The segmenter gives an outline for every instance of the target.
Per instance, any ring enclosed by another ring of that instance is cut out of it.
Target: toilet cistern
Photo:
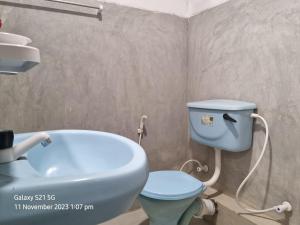
[[[1,131],[0,134],[0,163],[6,163],[11,162],[16,160],[39,143],[44,147],[45,147],[51,143],[51,139],[49,135],[45,132],[40,132],[35,134],[29,138],[14,146],[13,147],[13,142],[14,136],[13,131],[9,130],[10,131]]]
[[[250,149],[253,135],[253,120],[258,119],[263,122],[266,132],[264,144],[260,156],[246,177],[239,186],[236,195],[236,204],[247,213],[256,214],[274,211],[278,213],[282,213],[286,211],[292,211],[292,207],[290,203],[286,201],[283,202],[279,205],[264,209],[254,209],[245,207],[239,200],[239,196],[241,191],[260,163],[266,150],[269,134],[268,124],[264,118],[258,114],[254,113],[256,109],[256,104],[248,102],[232,100],[216,99],[188,103],[189,117],[191,138],[195,141],[201,144],[215,148],[215,158],[216,156],[215,171],[213,177],[208,181],[204,182],[206,186],[210,186],[216,183],[219,177],[221,168],[221,154],[220,149],[232,152],[238,152]]]

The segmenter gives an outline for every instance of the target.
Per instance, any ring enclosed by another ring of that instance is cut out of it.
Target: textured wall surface
[[[10,10],[5,9],[6,31],[27,35],[33,39],[34,45],[41,49],[43,63],[24,75],[13,77],[0,76],[1,128],[12,128],[19,132],[28,131],[56,129],[92,129],[113,132],[135,139],[140,116],[143,112],[149,116],[147,123],[148,134],[143,143],[150,159],[152,169],[158,169],[175,167],[186,158],[186,145],[187,129],[185,108],[186,96],[189,101],[216,98],[240,99],[255,102],[258,106],[258,111],[268,120],[270,128],[270,143],[263,161],[242,197],[243,201],[253,206],[260,207],[272,206],[286,200],[290,201],[295,209],[292,215],[287,215],[284,224],[298,225],[300,220],[300,195],[298,190],[300,186],[300,138],[300,96],[299,92],[300,74],[300,2],[295,0],[233,0],[189,19],[189,28],[187,21],[178,17],[150,12],[107,4],[102,24],[93,18],[22,8]],[[221,178],[217,186],[220,190],[232,195],[259,155],[264,139],[264,129],[258,122],[255,128],[254,142],[251,150],[243,153],[231,153],[223,152],[223,161]],[[209,148],[190,142],[190,156],[213,163],[213,152]]]
[[[5,31],[22,34],[33,39],[33,46],[39,47],[41,53],[42,63],[31,71],[16,77],[0,76],[0,106],[1,128],[11,128],[18,132],[59,129],[92,129],[117,133],[136,140],[140,117],[143,113],[148,115],[147,127],[148,135],[144,140],[144,146],[150,159],[152,169],[171,168],[184,160],[186,156],[186,115],[184,109],[185,102],[187,67],[187,21],[179,17],[106,4],[102,23],[94,18],[24,8],[2,9],[6,18]]]
[[[255,102],[258,107],[258,112],[267,119],[270,129],[270,143],[262,162],[242,197],[243,201],[258,208],[272,206],[287,200],[291,202],[294,208],[293,214],[286,217],[285,224],[298,225],[300,220],[300,195],[299,191],[300,183],[300,153],[299,149],[300,141],[300,94],[299,90],[300,80],[300,2],[293,0],[233,0],[225,4],[205,12],[190,19],[189,30],[189,56],[188,101],[218,98],[237,99]],[[223,152],[223,167],[218,189],[233,195],[238,186],[258,157],[264,140],[264,130],[260,123],[256,122],[253,146],[251,150],[243,153],[235,153]],[[212,160],[213,152],[204,147],[193,143],[191,147],[193,157]]]

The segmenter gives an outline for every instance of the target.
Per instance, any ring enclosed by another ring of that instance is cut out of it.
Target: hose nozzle
[[[289,212],[292,211],[292,207],[290,203],[286,201],[285,200],[282,204],[275,207],[276,212],[280,214],[281,213],[285,212]]]
[[[139,128],[137,130],[137,134],[138,132],[139,139],[138,143],[141,144],[141,141],[144,135],[145,135],[146,137],[147,133],[145,126],[145,120],[149,117],[146,115],[142,115],[140,121]]]

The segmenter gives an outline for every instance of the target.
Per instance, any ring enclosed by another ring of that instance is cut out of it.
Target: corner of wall
[[[217,6],[225,3],[229,1],[230,0],[188,0],[189,2],[187,12],[187,16],[188,18],[196,15],[202,12],[211,8],[213,8]]]

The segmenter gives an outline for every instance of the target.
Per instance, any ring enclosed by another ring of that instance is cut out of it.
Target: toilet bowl
[[[150,221],[150,225],[178,225],[182,217],[195,200],[202,192],[204,190],[204,186],[202,182],[189,175],[186,173],[179,171],[156,171],[150,173],[148,180],[142,192],[139,197],[139,200],[144,210],[148,216]]]

